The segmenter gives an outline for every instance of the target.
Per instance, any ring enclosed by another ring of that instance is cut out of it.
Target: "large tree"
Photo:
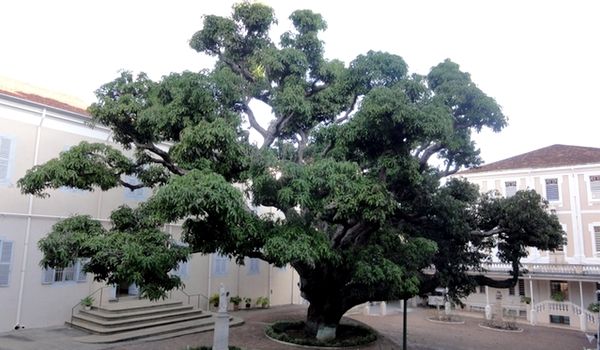
[[[144,295],[155,298],[180,285],[178,278],[167,273],[190,252],[220,252],[242,261],[244,257],[255,257],[277,265],[291,264],[299,274],[302,296],[310,302],[306,328],[319,338],[336,327],[344,311],[364,301],[408,298],[444,285],[456,299],[467,294],[478,284],[507,288],[515,284],[519,275],[519,260],[527,255],[527,248],[556,249],[562,242],[560,226],[539,195],[527,190],[507,199],[492,195],[480,196],[474,185],[453,178],[441,185],[439,181],[463,168],[481,164],[478,149],[470,136],[485,127],[499,132],[507,122],[495,100],[481,91],[450,59],[436,65],[427,75],[411,74],[401,56],[372,50],[348,63],[325,59],[323,43],[317,35],[327,27],[321,16],[309,10],[295,11],[290,17],[295,30],[283,34],[278,45],[270,40],[269,29],[276,22],[272,9],[262,4],[236,4],[231,17],[205,16],[203,28],[192,37],[190,44],[194,50],[217,58],[212,71],[174,73],[155,82],[142,75],[123,74],[97,91],[98,102],[89,107],[95,121],[111,128],[113,138],[128,154],[103,144],[82,143],[47,163],[31,169],[19,183],[23,192],[43,196],[46,189],[67,186],[90,190],[125,186],[129,188],[153,187],[153,195],[136,209],[121,207],[112,214],[113,226],[109,231],[89,218],[79,216],[60,222],[40,244],[46,266],[64,266],[77,257],[91,258],[86,268],[101,280],[136,282]],[[485,278],[481,263],[490,258],[494,246],[500,259],[513,265],[511,277],[501,281]],[[164,223],[182,222],[187,249],[159,230]],[[270,107],[273,118],[269,125],[261,125],[253,110],[259,104]],[[278,215],[257,215],[252,206],[276,207]],[[247,124],[263,138],[259,146],[249,141]],[[126,183],[124,175],[137,176],[141,184]]]

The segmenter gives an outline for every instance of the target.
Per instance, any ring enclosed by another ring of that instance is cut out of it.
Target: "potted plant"
[[[261,296],[261,297],[258,298],[256,302],[256,305],[262,308],[267,308],[269,304],[269,299],[270,298]]]
[[[233,305],[233,310],[235,311],[239,310],[239,304],[241,303],[242,299],[242,298],[236,295],[230,298],[230,301]]]
[[[248,297],[244,298],[245,305],[247,309],[251,308],[251,303],[252,299]]]
[[[219,305],[219,300],[220,298],[218,293],[215,293],[214,295],[213,293],[209,299],[209,304],[215,308],[216,309],[218,309]]]
[[[531,303],[531,299],[530,297],[522,296],[521,297],[521,302],[526,304],[530,304]]]
[[[563,302],[565,300],[565,296],[562,292],[558,291],[560,292],[556,292],[552,293],[551,298],[553,300],[559,302]]]
[[[600,303],[598,302],[593,302],[589,304],[587,308],[589,310],[587,311],[593,312],[595,313],[600,312]]]
[[[80,304],[83,306],[84,306],[85,310],[91,310],[91,307],[94,302],[94,298],[90,296],[87,296],[81,300]]]

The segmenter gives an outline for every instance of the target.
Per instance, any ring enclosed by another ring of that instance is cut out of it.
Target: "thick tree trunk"
[[[300,275],[300,286],[302,295],[310,304],[308,310],[306,321],[306,332],[319,340],[329,340],[335,338],[337,327],[343,315],[351,305],[348,294],[344,287],[347,283],[348,279],[344,272],[340,269],[326,264],[320,264],[318,268],[299,265],[294,266]]]
[[[312,335],[317,339],[326,341],[327,340],[331,340],[336,338],[337,327],[345,311],[341,300],[329,301],[320,301],[311,302],[308,309],[306,321],[306,332]]]

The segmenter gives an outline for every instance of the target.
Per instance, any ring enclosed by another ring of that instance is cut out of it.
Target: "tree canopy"
[[[407,298],[445,285],[456,299],[469,293],[478,283],[508,288],[518,280],[520,258],[527,256],[527,246],[553,250],[563,242],[557,218],[549,214],[543,199],[533,191],[523,191],[510,198],[479,194],[476,187],[460,179],[439,180],[482,162],[471,134],[485,128],[500,132],[507,121],[496,101],[482,92],[458,64],[446,59],[424,75],[410,73],[404,59],[394,54],[372,50],[347,63],[324,57],[324,44],[318,36],[327,26],[323,17],[309,10],[297,10],[289,17],[295,28],[273,43],[268,31],[277,22],[272,9],[256,2],[235,4],[231,17],[205,16],[203,28],[193,35],[189,45],[198,52],[218,59],[213,69],[199,72],[173,73],[156,82],[141,74],[137,76],[125,72],[96,91],[98,101],[89,108],[95,121],[111,128],[114,141],[131,155],[107,145],[82,143],[47,163],[31,169],[19,183],[24,193],[44,195],[46,189],[64,186],[105,190],[117,186],[153,188],[153,195],[136,209],[121,207],[112,214],[113,228],[107,231],[88,217],[74,217],[56,225],[48,237],[40,241],[45,265],[65,265],[76,257],[91,257],[86,269],[105,281],[126,280],[138,283],[144,296],[159,297],[181,282],[167,273],[190,252],[219,252],[237,259],[256,257],[277,265],[291,264],[301,276],[301,293],[310,303],[306,325],[316,336],[323,327],[335,327],[344,311],[363,301]],[[491,257],[491,247],[498,247],[498,258],[513,265],[513,276],[501,282],[484,277],[481,263]],[[158,230],[164,223],[181,222],[189,251]],[[269,125],[261,125],[252,107],[252,101],[271,107],[273,118]],[[260,147],[250,141],[247,124],[263,138]],[[279,215],[257,215],[256,206],[274,207]],[[135,175],[142,184],[126,183],[124,175]]]

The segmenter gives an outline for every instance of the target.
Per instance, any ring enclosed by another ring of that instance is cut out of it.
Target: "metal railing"
[[[98,300],[98,307],[102,306],[103,290],[106,288],[113,288],[111,287],[104,286],[97,289],[82,299],[88,298],[89,297],[91,298],[99,292],[100,296]],[[76,308],[81,307],[81,301],[80,301],[72,307],[71,312],[70,322],[72,326],[74,314]],[[93,302],[96,302],[96,299],[93,299]]]
[[[187,299],[187,304],[190,305],[196,305],[198,309],[205,310],[206,312],[209,308],[209,298],[206,296],[200,293],[192,294],[190,294],[181,289],[176,289],[170,292],[170,299],[174,299],[173,296],[173,292],[178,292],[184,295],[182,296]],[[204,307],[201,307],[201,300],[205,301],[205,303],[203,303]],[[192,304],[192,300],[195,298],[196,299],[196,303]]]

